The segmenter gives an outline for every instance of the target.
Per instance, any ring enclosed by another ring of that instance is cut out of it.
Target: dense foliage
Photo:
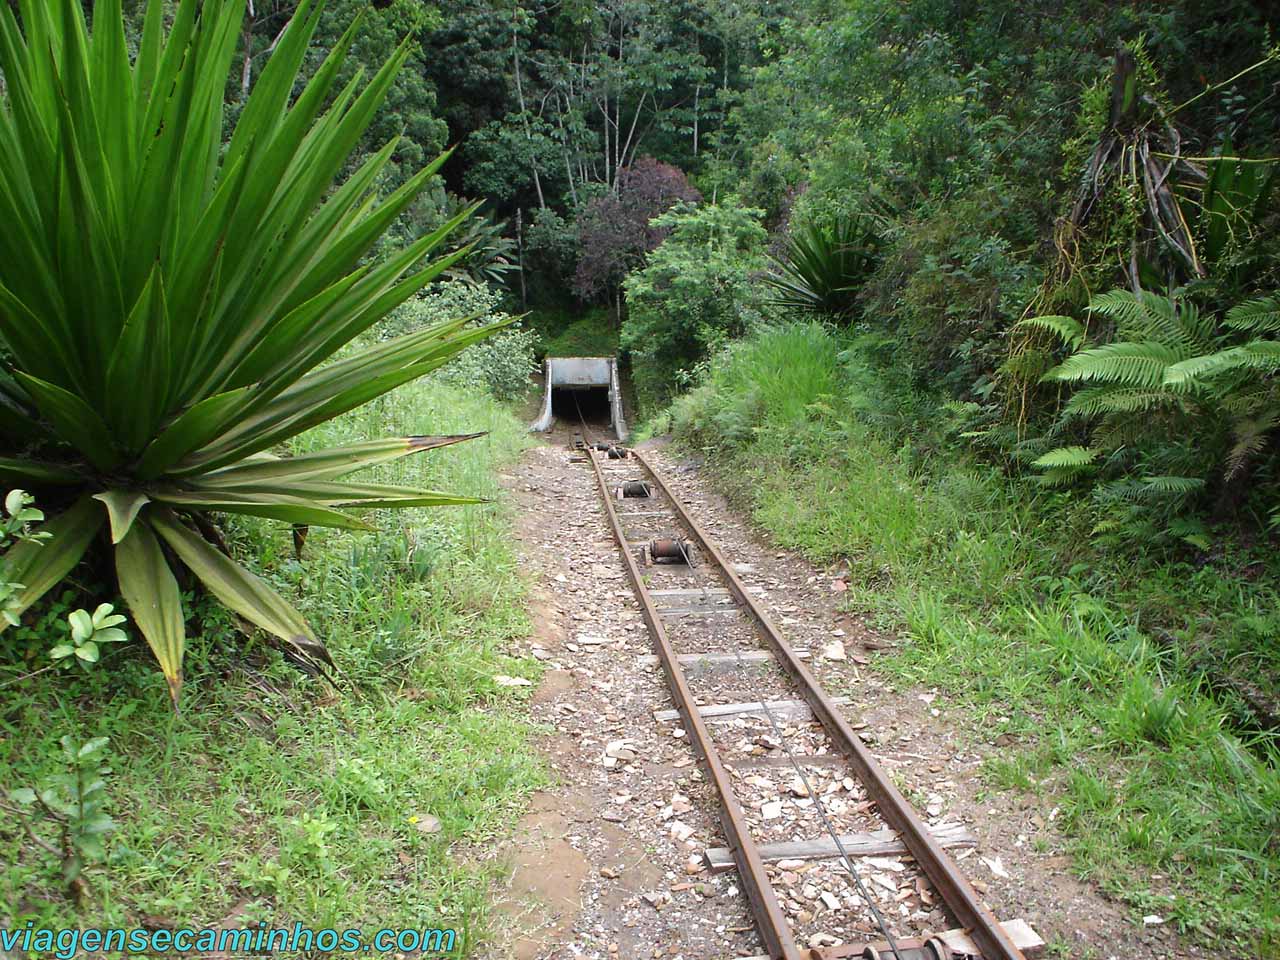
[[[513,324],[513,318],[500,309],[501,295],[493,288],[463,281],[455,281],[436,285],[397,308],[383,327],[383,336],[417,332],[458,317],[467,317],[470,324],[479,328],[501,326],[506,328],[478,343],[469,346],[434,376],[446,382],[506,401],[516,399],[528,389],[530,375],[534,372],[537,336],[534,331]]]
[[[698,191],[690,186],[680,169],[647,157],[621,172],[616,189],[594,199],[584,206],[578,224],[579,257],[574,280],[575,291],[585,300],[604,292],[612,296],[628,273],[643,265],[645,253],[655,249],[666,235],[668,224],[655,221],[677,202],[701,199]]]
[[[402,458],[453,437],[369,441],[350,430],[399,418],[381,394],[460,355],[414,396],[411,423],[520,394],[536,353],[620,353],[629,364],[642,415],[723,461],[776,536],[860,573],[862,603],[904,627],[908,677],[953,684],[968,669],[984,703],[1034,702],[1011,723],[1059,723],[1030,783],[1061,795],[1067,829],[1102,840],[1078,861],[1095,872],[1137,865],[1185,885],[1168,913],[1189,928],[1225,930],[1258,955],[1280,940],[1265,884],[1275,856],[1275,759],[1264,736],[1247,745],[1230,732],[1280,714],[1274,554],[1280,521],[1280,157],[1280,52],[1266,5],[1226,2],[768,0],[328,0],[19,0],[0,9],[0,433],[4,438],[0,625],[15,674],[33,660],[105,697],[98,647],[139,628],[178,694],[188,623],[221,637],[208,591],[318,669],[329,655],[298,610],[229,557],[253,516],[290,522],[298,551],[310,525],[366,526],[343,508],[457,502],[432,490],[337,480],[361,464],[381,464],[381,480],[421,480],[426,466]],[[337,588],[376,597],[368,569],[413,574],[468,536],[416,517],[412,533],[322,565]],[[334,658],[372,687],[418,648],[371,600]],[[288,870],[307,861],[285,844],[278,861],[245,868],[279,897]],[[262,564],[276,582],[300,588],[311,574],[271,546]],[[423,687],[489,671],[414,665]],[[386,798],[375,774],[353,766],[332,779]],[[65,819],[65,856],[94,858]],[[1113,770],[1077,769],[1080,756],[1106,756]],[[324,822],[296,826],[322,851]],[[131,621],[106,608],[117,583]],[[374,799],[389,832],[402,810]]]
[[[654,229],[671,233],[647,259],[645,266],[628,277],[625,284],[628,312],[620,344],[630,354],[637,393],[643,406],[652,407],[671,399],[680,388],[688,385],[693,367],[732,338],[740,336],[762,316],[761,296],[752,275],[764,269],[762,254],[766,233],[759,223],[760,211],[729,204],[696,206],[684,204],[650,221]]]

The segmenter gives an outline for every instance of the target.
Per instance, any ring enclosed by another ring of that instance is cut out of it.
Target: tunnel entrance
[[[571,358],[547,358],[544,365],[544,394],[541,414],[529,429],[537,431],[549,431],[557,419],[572,427],[584,422],[590,427],[607,429],[611,427],[619,440],[625,440],[627,433],[623,413],[616,358],[610,357],[583,357]]]
[[[612,414],[608,387],[554,386],[551,393],[551,406],[552,414],[570,424],[577,424],[584,420],[589,426],[606,427],[610,426]]]

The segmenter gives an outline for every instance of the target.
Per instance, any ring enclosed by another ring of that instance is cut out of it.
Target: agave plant
[[[346,508],[428,506],[475,501],[432,491],[339,479],[357,469],[462,439],[457,437],[383,439],[292,457],[272,455],[286,440],[430,371],[494,328],[467,329],[465,317],[370,346],[343,348],[466,253],[426,259],[470,210],[390,256],[368,262],[369,250],[436,172],[443,157],[380,200],[378,177],[397,147],[391,141],[339,183],[345,163],[408,54],[404,44],[374,76],[336,83],[358,26],[354,22],[295,96],[293,91],[323,4],[302,0],[232,129],[224,138],[223,97],[240,33],[245,0],[149,0],[136,56],[127,51],[120,0],[97,0],[90,35],[79,0],[20,0],[17,15],[0,3],[0,65],[4,78],[0,123],[0,433],[12,455],[0,458],[0,478],[35,492],[50,518],[40,529],[47,541],[20,543],[7,554],[6,580],[23,584],[11,609],[23,610],[70,572],[96,540],[110,540],[121,594],[178,698],[185,636],[173,560],[185,566],[221,602],[317,666],[331,661],[323,645],[295,608],[210,543],[212,513],[245,514],[305,525],[365,528]]]
[[[833,227],[807,224],[793,229],[788,237],[784,256],[773,259],[777,273],[762,278],[777,291],[769,302],[785,308],[843,316],[853,311],[857,290],[875,268],[879,258],[879,238],[869,220],[854,217],[841,220]]]

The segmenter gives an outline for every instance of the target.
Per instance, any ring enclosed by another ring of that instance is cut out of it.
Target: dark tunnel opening
[[[611,412],[609,398],[609,389],[605,387],[576,387],[558,386],[552,388],[551,402],[553,415],[572,425],[584,420],[589,425],[609,427],[611,421]]]

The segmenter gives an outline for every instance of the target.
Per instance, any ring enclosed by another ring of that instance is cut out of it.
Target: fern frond
[[[1280,392],[1275,384],[1267,384],[1251,390],[1236,390],[1229,393],[1221,401],[1222,408],[1228,413],[1237,417],[1256,416],[1262,409],[1280,404]]]
[[[1170,390],[1155,390],[1104,385],[1084,389],[1074,394],[1062,410],[1062,416],[1087,418],[1110,413],[1145,413],[1155,409],[1174,406],[1183,408],[1182,398]]]
[[[1076,445],[1076,446],[1061,447],[1044,454],[1032,463],[1034,467],[1046,469],[1053,468],[1072,468],[1077,469],[1085,467],[1093,463],[1099,455],[1100,451]]]
[[[1055,336],[1064,344],[1073,349],[1078,348],[1085,340],[1085,327],[1077,320],[1069,316],[1055,315],[1027,317],[1015,324],[1014,329],[1023,328],[1031,328],[1047,332]]]
[[[1042,379],[1071,382],[1092,381],[1128,386],[1154,388],[1163,385],[1166,368],[1186,358],[1183,353],[1158,341],[1113,343],[1074,354],[1057,367],[1045,374]]]
[[[1270,340],[1255,340],[1242,345],[1200,356],[1189,358],[1170,365],[1164,376],[1164,385],[1172,387],[1187,385],[1230,371],[1244,369],[1272,372],[1280,370],[1280,341]]]
[[[1093,296],[1089,305],[1090,310],[1115,319],[1119,325],[1130,323],[1141,323],[1144,319],[1144,307],[1133,292],[1123,289],[1115,289]]]
[[[1280,294],[1267,297],[1261,297],[1239,303],[1228,310],[1224,321],[1225,325],[1234,329],[1260,333],[1280,333]]]
[[[1156,476],[1137,479],[1123,479],[1110,482],[1099,488],[1098,495],[1102,500],[1148,503],[1167,500],[1180,501],[1204,488],[1205,482],[1202,478],[1171,476]]]
[[[1209,550],[1212,545],[1212,540],[1207,529],[1201,521],[1193,517],[1180,517],[1172,519],[1165,530],[1167,534],[1183,541],[1203,551]]]
[[[1028,381],[1037,380],[1056,363],[1056,359],[1049,350],[1032,347],[1010,355],[999,367],[999,373]]]
[[[1144,419],[1130,414],[1108,414],[1094,429],[1092,439],[1094,446],[1106,450],[1118,450],[1136,446],[1145,438],[1153,433],[1153,424],[1150,417]]]
[[[1184,496],[1203,490],[1206,481],[1202,478],[1175,476],[1155,476],[1146,478],[1142,482],[1146,488],[1154,494],[1165,496]]]
[[[1035,478],[1040,485],[1053,488],[1069,486],[1081,477],[1081,471],[1076,469],[1062,468],[1052,468]]]
[[[1129,290],[1117,289],[1093,297],[1089,309],[1116,319],[1118,332],[1125,340],[1139,340],[1160,342],[1172,347],[1180,347],[1189,355],[1206,352],[1212,348],[1213,316],[1204,317],[1194,304],[1146,291],[1135,294]]]
[[[1240,420],[1233,424],[1233,434],[1235,441],[1227,455],[1227,467],[1225,474],[1227,479],[1235,478],[1243,472],[1253,458],[1263,451],[1269,439],[1269,434],[1280,425],[1280,410],[1274,407],[1260,415]]]

